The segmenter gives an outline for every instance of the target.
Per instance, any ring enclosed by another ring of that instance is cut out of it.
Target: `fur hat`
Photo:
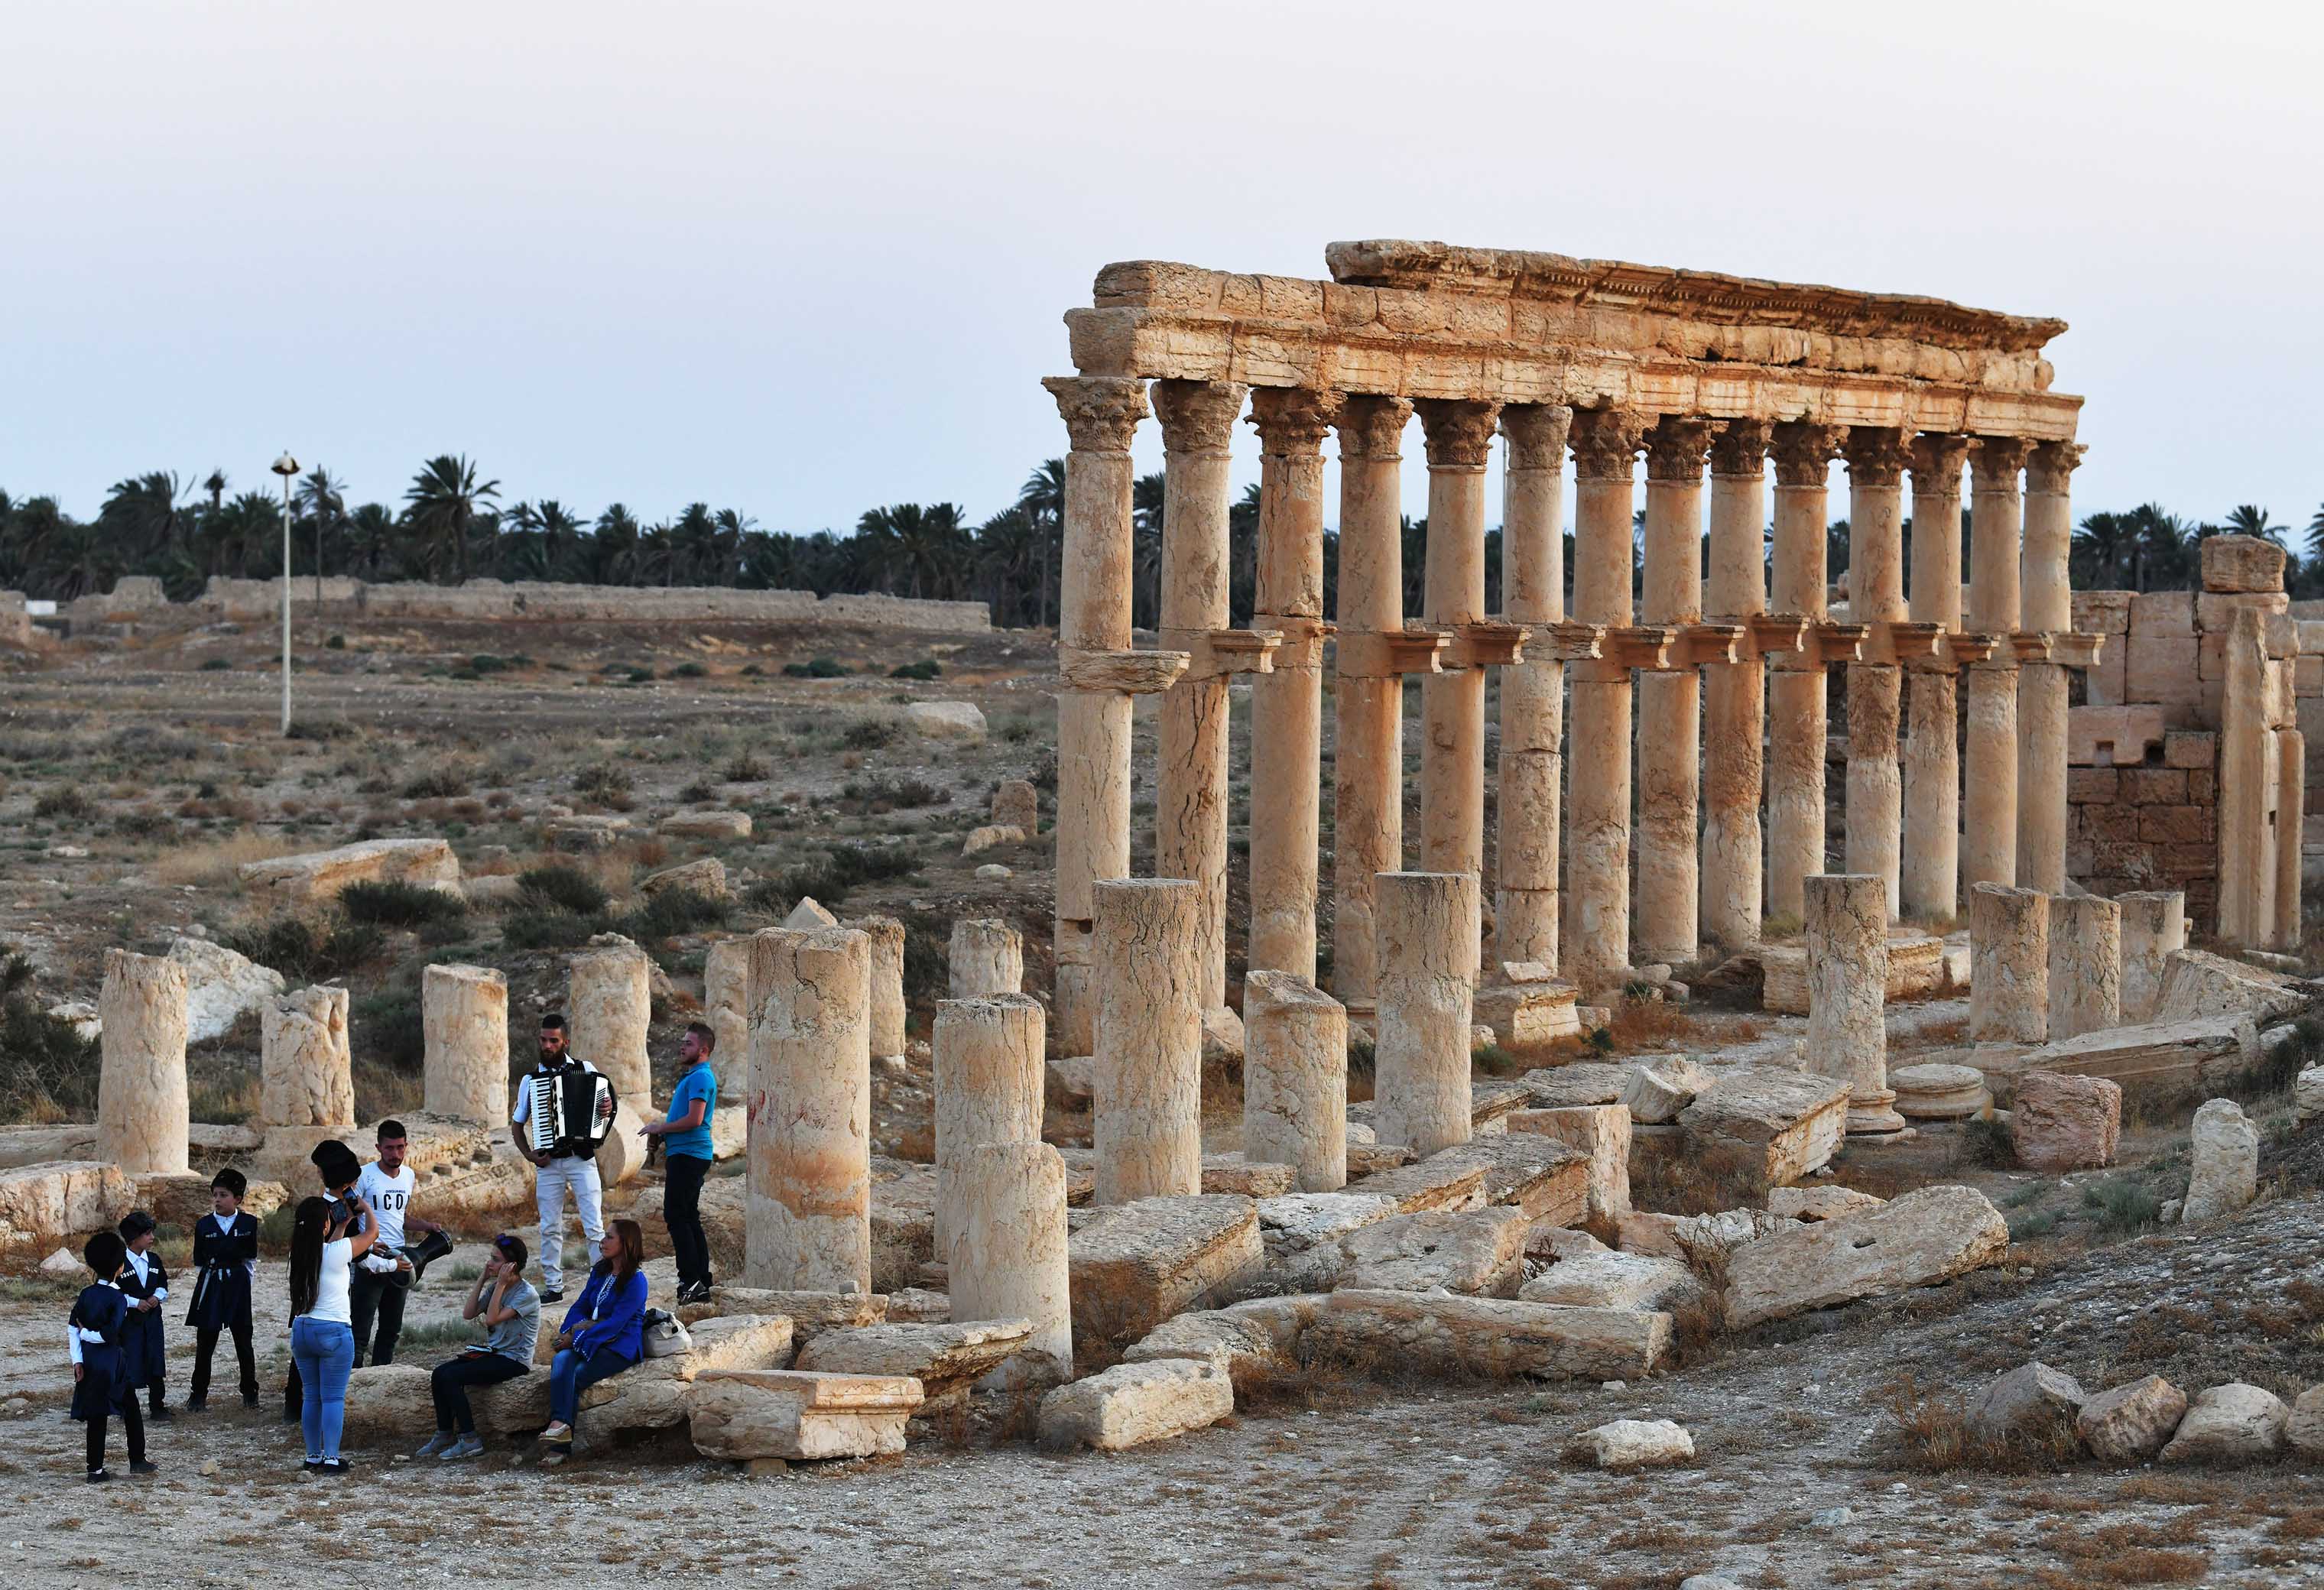
[[[310,1153],[310,1161],[317,1167],[326,1186],[332,1189],[341,1188],[354,1181],[360,1173],[360,1163],[355,1152],[339,1139],[326,1139],[316,1145]]]

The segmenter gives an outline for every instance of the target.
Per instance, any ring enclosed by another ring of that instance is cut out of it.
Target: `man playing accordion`
[[[516,1145],[537,1168],[536,1197],[540,1220],[540,1259],[543,1303],[562,1300],[562,1249],[565,1202],[569,1190],[586,1238],[593,1245],[603,1239],[602,1186],[595,1158],[619,1107],[609,1081],[595,1067],[569,1053],[567,1018],[554,1012],[542,1017],[537,1066],[520,1080],[512,1120]],[[556,1117],[536,1112],[536,1098],[558,1100]]]

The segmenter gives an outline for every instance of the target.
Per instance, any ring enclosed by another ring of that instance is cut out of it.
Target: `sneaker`
[[[158,1465],[147,1460],[133,1460],[129,1466],[131,1473],[136,1475],[148,1476],[159,1474]]]
[[[352,1466],[344,1457],[326,1459],[318,1466],[318,1472],[330,1475],[345,1475],[352,1473]]]
[[[303,1460],[302,1469],[308,1472],[318,1472],[323,1467],[323,1459],[318,1457],[309,1456]]]
[[[431,1435],[428,1441],[413,1454],[415,1459],[439,1456],[456,1442],[453,1431],[439,1430]]]
[[[540,1293],[540,1300],[545,1304],[562,1301],[566,1294],[561,1287],[553,1287]]]
[[[461,1436],[439,1454],[440,1460],[448,1461],[468,1458],[482,1455],[485,1449],[484,1445],[477,1434],[472,1432]]]

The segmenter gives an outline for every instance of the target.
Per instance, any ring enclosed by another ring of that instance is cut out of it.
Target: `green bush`
[[[95,1110],[101,1064],[98,1041],[81,1038],[71,1022],[48,1015],[35,1005],[32,988],[33,967],[23,955],[12,955],[0,967],[0,1120],[21,1121],[30,1118],[87,1117]]]
[[[365,882],[350,884],[339,896],[339,906],[352,922],[401,927],[414,927],[464,917],[468,910],[464,899],[442,890],[402,881]]]
[[[94,804],[84,792],[77,786],[69,786],[45,791],[34,801],[33,814],[38,818],[87,819],[95,813]]]
[[[835,678],[848,675],[851,670],[828,657],[818,657],[804,664],[795,663],[784,665],[782,671],[786,676],[818,679]]]
[[[200,671],[224,671],[230,670],[233,665],[230,659],[223,657],[212,657],[204,660],[200,666]]]
[[[2146,1183],[2128,1176],[2117,1176],[2082,1189],[2081,1206],[2094,1212],[2095,1222],[2102,1230],[2128,1234],[2147,1228],[2160,1223],[2161,1201]]]
[[[312,982],[343,977],[376,958],[383,946],[383,934],[376,926],[335,918],[320,926],[297,915],[283,915],[254,927],[225,934],[220,941],[232,950],[298,982]]]
[[[346,650],[346,643],[344,635],[335,633],[327,638],[325,643],[326,649],[337,650]]]
[[[770,770],[764,761],[746,751],[739,755],[726,766],[721,776],[724,782],[742,783],[761,781],[770,777]]]
[[[679,887],[669,887],[652,896],[618,923],[618,929],[632,938],[657,941],[707,927],[723,925],[731,914],[731,903],[725,899]]]
[[[899,725],[883,719],[860,719],[849,724],[841,735],[841,744],[845,749],[870,750],[888,747],[900,737],[901,731]]]
[[[510,660],[492,653],[481,653],[473,655],[468,660],[467,666],[479,676],[508,670],[513,665]]]
[[[401,1072],[413,1072],[421,1069],[426,1052],[421,1004],[415,986],[397,984],[355,1000],[350,1014],[350,1030],[363,1034],[363,1048],[368,1055]]]
[[[514,951],[573,949],[580,946],[600,929],[601,918],[583,915],[549,905],[538,909],[523,908],[506,916],[502,923],[503,946]]]
[[[866,845],[842,845],[798,863],[777,877],[753,887],[749,898],[753,906],[778,915],[787,914],[800,897],[811,896],[827,906],[834,905],[855,887],[908,876],[918,869],[919,861],[909,847],[898,842]]]
[[[294,740],[322,742],[335,741],[353,737],[357,731],[355,725],[345,718],[333,716],[295,721],[288,732],[288,738]]]
[[[530,905],[536,901],[548,906],[586,915],[603,912],[608,901],[607,891],[595,878],[570,865],[555,864],[524,870],[518,876],[519,889]]]
[[[706,676],[707,669],[698,662],[687,661],[672,667],[667,676],[672,678],[694,679]]]
[[[932,659],[923,659],[900,666],[890,671],[890,678],[926,681],[936,679],[941,674],[941,666]]]
[[[409,780],[401,788],[401,796],[406,799],[456,798],[470,794],[470,782],[465,772],[454,767],[447,766],[430,769]]]
[[[760,665],[754,662],[743,666],[738,672],[743,676],[755,678],[763,676],[763,670]]]
[[[629,800],[632,793],[632,778],[628,769],[611,764],[600,764],[582,768],[575,774],[573,783],[576,793],[604,804],[616,804]]]

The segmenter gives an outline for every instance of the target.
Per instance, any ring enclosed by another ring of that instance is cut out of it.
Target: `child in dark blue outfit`
[[[165,1423],[173,1417],[166,1407],[163,1381],[165,1362],[161,1306],[168,1300],[168,1276],[159,1259],[152,1254],[159,1226],[152,1213],[135,1209],[120,1222],[117,1231],[124,1245],[124,1261],[115,1282],[128,1303],[128,1319],[122,1337],[123,1373],[131,1387],[146,1389],[150,1403],[148,1418]]]
[[[130,1313],[129,1303],[115,1283],[125,1264],[125,1245],[116,1233],[100,1233],[87,1243],[83,1255],[96,1280],[78,1294],[69,1319],[69,1354],[74,1371],[73,1416],[85,1421],[88,1479],[93,1483],[110,1480],[103,1460],[107,1418],[115,1412],[122,1418],[132,1474],[148,1476],[159,1470],[145,1459],[144,1428],[135,1393],[125,1370],[123,1341]]]
[[[244,1406],[256,1408],[259,1395],[253,1345],[252,1290],[258,1249],[259,1221],[240,1208],[248,1185],[243,1172],[230,1167],[220,1171],[213,1181],[214,1211],[196,1223],[192,1256],[198,1273],[186,1321],[197,1330],[197,1356],[187,1410],[204,1409],[220,1332],[231,1332],[237,1358]]]

